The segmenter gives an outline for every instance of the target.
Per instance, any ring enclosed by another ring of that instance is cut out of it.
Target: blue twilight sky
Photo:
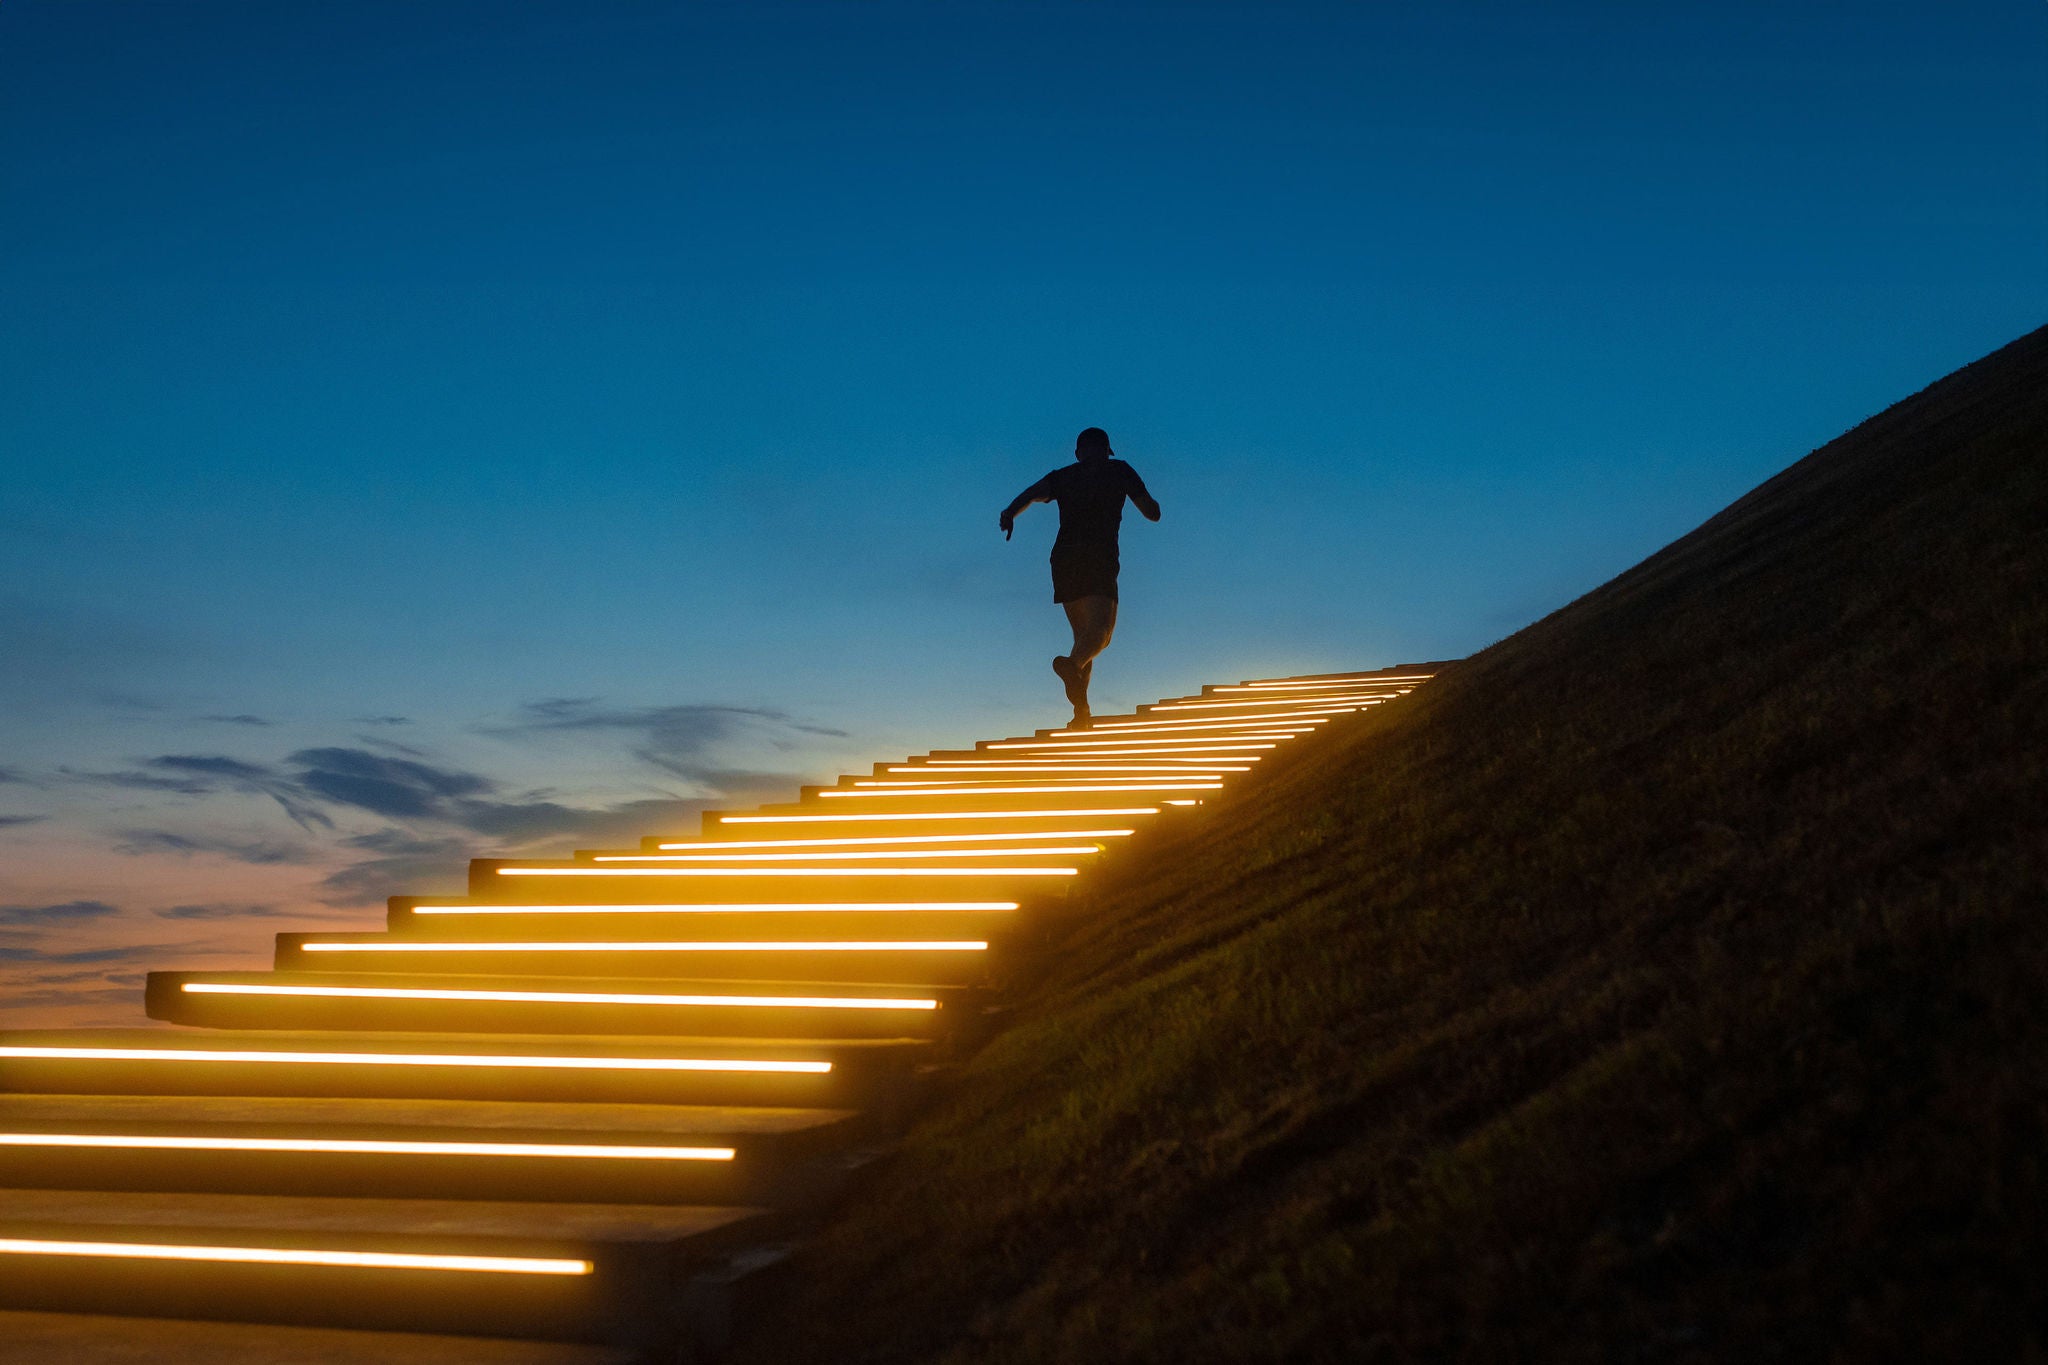
[[[1165,506],[1159,526],[1127,519],[1121,634],[1097,672],[1098,711],[1224,679],[1465,655],[1598,584],[1869,413],[2042,322],[2048,294],[2048,5],[2038,0],[1672,4],[914,3],[113,3],[4,0],[0,20],[0,964],[0,1005],[66,1019],[127,1016],[139,967],[255,961],[268,925],[371,924],[384,891],[448,889],[469,853],[561,847],[690,824],[702,803],[766,798],[851,765],[1058,720],[1050,657],[1065,641],[1043,565],[1055,518],[1035,508],[1005,545],[995,512],[1100,424]]]

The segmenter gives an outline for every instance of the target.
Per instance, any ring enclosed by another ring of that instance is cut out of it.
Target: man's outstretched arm
[[[1156,522],[1160,520],[1161,512],[1159,505],[1152,496],[1135,470],[1125,466],[1129,471],[1130,483],[1126,491],[1132,502],[1147,520]]]
[[[1052,496],[1047,487],[1050,475],[1027,487],[999,514],[999,526],[1007,540],[1011,537],[1015,516],[1030,505],[1051,500]]]

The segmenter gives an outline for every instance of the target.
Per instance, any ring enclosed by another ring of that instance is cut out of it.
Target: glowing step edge
[[[412,915],[583,914],[647,914],[670,913],[716,914],[736,913],[859,912],[987,911],[996,912],[1020,910],[1020,901],[944,901],[940,902],[808,902],[707,904],[685,903],[616,903],[532,905],[513,903],[467,906],[414,905]]]
[[[132,1135],[0,1133],[0,1147],[50,1147],[75,1149],[164,1150],[393,1155],[539,1157],[543,1158],[734,1161],[737,1149],[726,1147],[681,1147],[574,1144],[216,1137]]]
[[[838,798],[943,795],[969,796],[1007,794],[1061,794],[1091,792],[1219,790],[1221,782],[1183,783],[1064,785],[1029,785],[958,788],[916,788],[908,790],[830,789],[816,793],[820,799]]]
[[[0,1254],[120,1258],[382,1269],[400,1269],[577,1276],[593,1274],[594,1264],[585,1260],[305,1250],[257,1247],[67,1241],[0,1238]]]
[[[1130,836],[1136,832],[1132,827],[1051,831],[1028,831],[879,836],[862,836],[806,839],[661,842],[656,846],[663,851],[723,851],[751,849],[795,849],[819,847],[884,847],[894,849],[908,844],[969,843],[1047,839],[1107,838]]]
[[[920,777],[847,779],[857,788],[935,788],[953,790],[982,790],[990,784],[1013,783],[1024,779],[1014,776],[1005,777],[971,771],[961,772],[946,770],[931,773],[927,769],[928,775]],[[1062,777],[1061,781],[1093,786],[1132,783],[1147,777],[1164,777],[1200,781],[1222,781],[1224,773],[1200,770],[1162,774]],[[1041,770],[1027,769],[1020,770],[1029,776]]]
[[[936,999],[863,997],[758,996],[740,995],[581,992],[571,991],[524,991],[475,988],[405,988],[243,984],[229,983],[185,983],[181,989],[192,994],[281,997],[348,998],[413,1000],[677,1006],[781,1007],[934,1011],[940,1004]]]
[[[1070,867],[958,867],[878,868],[858,867],[836,868],[770,868],[742,867],[660,868],[565,867],[561,868],[498,868],[500,876],[589,876],[612,877],[648,876],[787,877],[832,877],[837,878],[879,876],[935,877],[1077,876],[1079,869]],[[846,792],[841,795],[878,795],[887,793]]]
[[[1346,708],[1371,705],[1391,699],[1396,695],[1385,690],[1320,696],[1230,700],[1196,700],[1153,703],[1147,710],[1153,712],[1231,709],[1243,711],[1272,706],[1296,706],[1318,710],[1329,708]]]
[[[1319,681],[1279,681],[1249,682],[1237,685],[1220,685],[1213,688],[1213,692],[1270,691],[1294,690],[1313,691],[1319,689],[1327,690],[1341,684],[1392,686],[1425,682],[1436,675],[1401,675],[1380,677],[1358,676]]]
[[[459,1066],[484,1068],[796,1074],[828,1074],[834,1066],[828,1061],[605,1057],[568,1057],[509,1054],[491,1055],[245,1050],[71,1047],[0,1045],[0,1059],[225,1062],[415,1066]]]
[[[1157,805],[1117,808],[1007,811],[973,811],[894,813],[840,814],[720,815],[717,819],[719,824],[792,824],[864,821],[916,821],[970,819],[1003,819],[1090,818],[1114,816],[1155,815],[1160,813]]]
[[[503,952],[769,952],[902,951],[938,952],[988,950],[987,941],[759,941],[650,942],[628,941],[449,942],[428,940],[357,943],[301,942],[298,946],[301,952],[382,952],[386,953]]]
[[[603,854],[591,857],[592,863],[643,862],[752,863],[774,861],[827,861],[854,858],[947,859],[1067,855],[1094,856],[1102,851],[1101,846],[1092,844],[1036,847],[909,849],[900,847],[873,849],[846,849],[815,851],[765,851],[734,853]]]
[[[1127,779],[1132,776],[1185,775],[1199,777],[1219,777],[1225,773],[1250,772],[1249,765],[1231,765],[1211,763],[1178,766],[1165,763],[1114,765],[1075,764],[1048,761],[1035,763],[942,763],[887,766],[885,772],[897,774],[932,774],[960,780],[977,779],[996,774],[1023,775],[1050,774],[1115,774]]]

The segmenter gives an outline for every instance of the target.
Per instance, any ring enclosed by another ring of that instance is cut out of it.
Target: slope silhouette
[[[1008,1029],[964,1067],[888,1168],[805,1258],[798,1288],[741,1354],[758,1361],[2042,1359],[2048,1055],[2048,777],[2048,328],[1938,382],[1806,457],[1643,565],[1440,676],[1403,706],[1347,719],[1320,744],[1270,764],[1176,843],[1123,866],[1084,926],[1055,948]]]

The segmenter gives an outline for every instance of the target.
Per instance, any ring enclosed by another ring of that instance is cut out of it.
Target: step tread
[[[789,996],[888,997],[900,994],[900,988],[881,983],[732,978],[553,976],[442,973],[291,971],[161,971],[148,974],[166,981],[231,984],[328,986],[411,989],[453,989],[560,992]],[[989,994],[984,987],[939,985],[917,988],[918,996],[960,1001]]]
[[[786,1039],[592,1035],[398,1032],[346,1033],[311,1030],[190,1030],[159,1028],[0,1030],[0,1046],[93,1047],[178,1050],[439,1052],[457,1048],[478,1053],[517,1055],[564,1054],[668,1055],[684,1049],[715,1047],[737,1055],[758,1054],[771,1057],[823,1049],[879,1057],[894,1051],[910,1053],[932,1049],[929,1040],[913,1038],[849,1039]]]
[[[208,1365],[634,1365],[636,1354],[611,1347],[427,1334],[11,1310],[0,1310],[0,1365],[191,1365],[198,1361]]]
[[[371,1236],[385,1235],[509,1239],[540,1242],[633,1243],[681,1241],[768,1217],[767,1210],[741,1206],[594,1204],[324,1196],[21,1189],[0,1189],[0,1227],[36,1224],[246,1232],[250,1230]]]
[[[813,1132],[855,1120],[854,1110],[695,1105],[339,1098],[0,1094],[0,1125],[81,1123],[172,1125],[193,1124],[286,1127],[316,1125],[326,1128],[432,1128],[438,1130],[714,1135],[740,1137]]]

